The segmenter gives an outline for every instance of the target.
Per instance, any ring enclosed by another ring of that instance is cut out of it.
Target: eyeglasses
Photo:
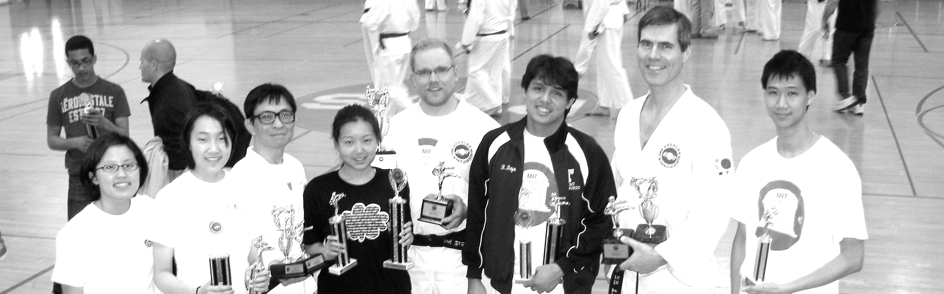
[[[102,170],[109,173],[114,173],[118,171],[119,167],[124,170],[127,171],[133,171],[137,170],[140,166],[136,163],[127,163],[123,164],[107,164],[101,167],[95,168],[98,170]]]
[[[92,58],[84,58],[80,60],[71,60],[71,59],[67,61],[70,66],[73,67],[79,67],[84,65],[86,66],[91,64],[92,62]]]
[[[451,66],[447,67],[438,67],[434,69],[430,70],[431,69],[421,69],[413,72],[414,75],[421,78],[429,78],[434,72],[437,76],[441,76],[447,73],[455,68],[455,64]]]
[[[253,118],[257,118],[261,123],[266,124],[270,124],[274,123],[277,115],[282,124],[291,123],[295,121],[295,113],[288,110],[284,110],[277,113],[270,111],[264,111],[252,117]]]

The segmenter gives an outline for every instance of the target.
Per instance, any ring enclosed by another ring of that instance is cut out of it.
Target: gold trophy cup
[[[640,214],[646,223],[638,225],[632,238],[643,243],[658,244],[664,242],[668,237],[665,225],[653,225],[654,220],[659,216],[659,206],[653,201],[656,197],[658,189],[658,183],[655,177],[645,178],[634,178],[631,180],[630,184],[635,187],[641,198],[643,199],[639,206],[639,210]]]

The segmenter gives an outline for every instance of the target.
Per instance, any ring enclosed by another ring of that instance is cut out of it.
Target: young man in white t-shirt
[[[455,93],[458,76],[451,47],[440,39],[419,40],[410,53],[411,79],[420,98],[419,102],[409,107],[392,118],[389,132],[382,142],[397,151],[397,165],[407,173],[411,194],[410,205],[413,218],[414,241],[408,255],[415,267],[409,271],[411,278],[413,293],[467,293],[466,266],[461,263],[461,251],[464,238],[469,166],[483,135],[487,132],[499,126],[496,121],[464,100],[459,94]],[[453,213],[443,221],[443,226],[419,221],[423,199],[441,193],[456,204]],[[433,173],[440,165],[456,176],[444,179],[440,192],[439,177]]]
[[[253,144],[249,148],[245,157],[234,165],[231,174],[238,182],[241,190],[247,192],[249,205],[243,205],[251,219],[252,236],[261,236],[263,242],[267,243],[271,250],[263,251],[262,260],[267,269],[271,263],[285,263],[286,256],[280,249],[280,240],[287,241],[289,262],[294,262],[303,256],[300,234],[293,234],[292,230],[304,225],[303,193],[307,180],[304,169],[300,161],[285,152],[285,147],[293,139],[295,115],[297,107],[293,96],[283,85],[265,83],[250,91],[244,103],[245,123],[247,128],[253,136]],[[273,294],[286,293],[306,294],[314,292],[318,288],[314,277],[306,277],[279,281],[273,280],[274,287],[268,292]],[[254,251],[251,256],[259,256]]]
[[[754,149],[743,158],[738,169],[736,194],[732,217],[739,222],[732,248],[731,269],[731,293],[839,293],[837,280],[862,269],[864,257],[864,240],[868,238],[863,211],[861,181],[854,165],[840,149],[826,138],[814,132],[805,118],[816,91],[815,68],[803,55],[795,51],[787,50],[778,53],[765,65],[762,76],[766,109],[776,127],[778,136]],[[759,241],[765,238],[765,230],[770,239],[766,266],[756,267]],[[758,272],[764,272],[760,281]]]

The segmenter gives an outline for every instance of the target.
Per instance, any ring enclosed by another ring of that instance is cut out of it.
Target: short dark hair
[[[784,78],[795,77],[801,80],[806,90],[816,92],[816,77],[815,68],[809,60],[799,52],[792,50],[782,50],[774,55],[764,66],[761,80],[762,88],[766,89],[769,81],[774,78]]]
[[[75,35],[67,40],[65,44],[65,52],[68,56],[68,52],[83,49],[87,49],[91,55],[95,55],[94,46],[92,42],[88,37],[81,35]]]
[[[453,55],[453,51],[451,47],[444,41],[440,39],[432,38],[426,38],[420,40],[413,46],[409,56],[410,67],[411,71],[415,70],[415,57],[418,52],[423,51],[430,50],[438,48],[445,50],[445,51],[452,61],[453,65],[455,63]]]
[[[79,171],[79,175],[80,182],[90,193],[90,200],[95,201],[101,198],[100,188],[92,180],[92,175],[94,175],[98,165],[101,161],[108,149],[114,146],[124,146],[130,149],[139,167],[137,171],[139,174],[139,187],[144,185],[148,175],[149,167],[145,157],[140,149],[133,140],[123,135],[116,133],[108,133],[99,137],[89,145]]]
[[[670,7],[666,6],[656,6],[651,9],[642,16],[639,21],[637,35],[637,42],[641,40],[641,34],[642,30],[649,26],[659,26],[676,24],[678,41],[682,52],[686,51],[691,44],[691,34],[692,26],[691,22],[685,15]]]
[[[521,87],[527,90],[533,80],[537,79],[550,86],[555,86],[561,88],[567,93],[568,99],[578,99],[578,90],[579,76],[573,64],[569,59],[562,57],[555,57],[545,54],[533,57],[527,64],[526,69],[521,82]]]
[[[217,103],[207,102],[201,102],[196,104],[188,114],[185,121],[183,133],[181,135],[181,148],[187,156],[185,156],[188,169],[195,169],[195,164],[190,146],[191,133],[197,120],[205,115],[219,122],[224,132],[227,145],[232,149],[233,142],[237,142],[237,131],[236,123],[230,114]],[[231,159],[236,152],[231,151],[227,163]]]
[[[293,95],[282,85],[269,83],[265,83],[254,88],[249,92],[244,102],[244,107],[245,117],[252,121],[254,118],[254,111],[256,107],[264,103],[277,104],[281,102],[284,98],[289,105],[293,113],[297,111],[296,103]]]
[[[340,129],[347,123],[359,121],[364,121],[370,124],[374,133],[377,138],[378,142],[382,142],[382,135],[378,120],[371,111],[371,110],[361,105],[355,104],[351,104],[340,109],[337,113],[332,124],[332,138],[336,143],[340,134]]]

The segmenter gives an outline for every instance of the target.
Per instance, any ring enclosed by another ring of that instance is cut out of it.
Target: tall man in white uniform
[[[614,139],[613,170],[618,189],[618,200],[630,203],[635,208],[618,214],[620,226],[636,229],[637,225],[645,223],[636,206],[647,186],[633,186],[652,178],[657,189],[652,201],[659,208],[652,223],[666,226],[667,240],[659,244],[650,244],[627,240],[635,252],[616,269],[626,270],[621,289],[624,293],[633,293],[638,275],[639,293],[707,293],[712,287],[712,279],[719,275],[713,261],[714,250],[727,227],[729,219],[723,211],[723,198],[728,192],[725,183],[732,171],[730,135],[725,124],[712,107],[693,93],[690,87],[682,82],[680,74],[685,63],[692,53],[690,45],[691,24],[684,15],[668,7],[658,6],[647,12],[639,21],[639,37],[637,55],[640,71],[651,92],[631,102],[622,110],[616,124]]]
[[[394,114],[412,104],[404,81],[408,70],[408,56],[412,46],[409,33],[418,28],[420,17],[419,7],[415,0],[367,0],[360,21],[364,37],[365,50],[374,86],[379,89],[387,88],[395,104],[390,113]]]
[[[284,232],[292,226],[304,226],[303,193],[307,180],[304,168],[299,160],[285,152],[285,147],[293,139],[295,115],[297,108],[293,95],[282,85],[265,83],[251,90],[247,96],[243,107],[246,117],[245,123],[253,138],[253,143],[248,149],[245,157],[235,164],[230,174],[238,179],[232,183],[240,183],[240,190],[252,195],[245,206],[251,219],[252,236],[260,236],[273,250],[263,251],[262,262],[266,267],[273,263],[283,263],[286,257],[280,249],[280,239],[292,240],[288,248],[288,257],[294,261],[304,255],[299,239],[293,234]],[[317,290],[317,283],[314,277],[271,281],[278,284],[268,293],[277,294],[308,294]],[[252,256],[259,256],[253,251]]]
[[[516,0],[491,0],[487,1],[471,1],[460,43],[456,47],[468,53],[468,78],[464,93],[466,98],[469,103],[490,115],[500,114],[503,100],[504,85],[510,85],[510,74],[503,74],[506,63],[510,63],[509,50],[509,38],[513,24],[514,11],[516,7]]]
[[[823,16],[826,6],[827,1],[823,0],[807,0],[807,9],[804,28],[797,51],[802,54],[810,60],[816,60],[817,56],[820,64],[829,64],[831,60],[832,50],[832,30],[835,26],[835,15],[830,16],[828,19],[829,26],[823,26]],[[817,46],[822,48],[822,54],[813,53]],[[828,27],[828,29],[823,28]]]
[[[758,28],[763,40],[766,41],[774,41],[779,39],[781,30],[781,22],[782,0],[757,0],[757,6]]]
[[[755,148],[743,157],[739,165],[731,216],[739,222],[731,252],[731,293],[774,293],[839,294],[838,280],[861,270],[864,262],[865,241],[868,237],[862,203],[862,183],[854,163],[830,140],[814,131],[805,117],[816,92],[816,72],[812,64],[797,51],[780,51],[764,67],[761,79],[767,113],[776,127],[777,137]],[[758,241],[766,231],[771,238],[763,281],[755,281],[754,272]]]
[[[420,97],[420,101],[392,118],[390,130],[383,143],[397,151],[398,167],[407,172],[411,195],[410,203],[413,217],[414,242],[410,248],[409,256],[416,266],[410,271],[413,293],[421,294],[440,293],[467,293],[466,266],[461,263],[461,250],[465,240],[464,233],[470,162],[482,137],[486,132],[499,126],[496,121],[465,101],[455,92],[458,75],[450,46],[440,39],[423,39],[415,45],[410,55],[412,74],[411,79]],[[444,220],[445,225],[441,226],[419,221],[423,199],[439,193],[438,178],[433,171],[441,165],[456,176],[446,178],[442,187],[442,194],[456,203],[457,210]]]
[[[619,110],[634,97],[631,90],[625,68],[623,67],[621,45],[623,37],[623,25],[628,19],[629,9],[625,0],[593,0],[587,13],[583,32],[585,36],[581,40],[576,59],[575,66],[578,73],[582,76],[586,71],[596,46],[600,46],[602,50],[596,51],[595,58],[597,65],[597,93],[599,100],[600,111],[592,114],[608,116],[612,115],[614,119]]]

